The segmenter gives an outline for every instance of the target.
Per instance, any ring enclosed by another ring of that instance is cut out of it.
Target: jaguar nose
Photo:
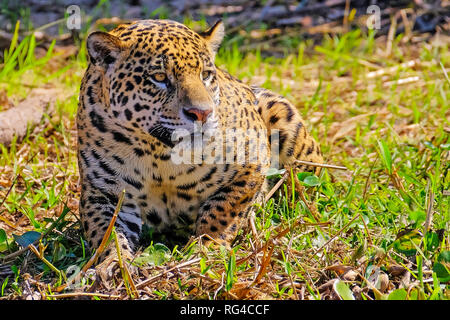
[[[206,110],[195,108],[183,108],[183,114],[189,119],[193,121],[200,121],[203,123],[205,123],[206,122],[209,115],[212,111],[211,109],[206,109]]]

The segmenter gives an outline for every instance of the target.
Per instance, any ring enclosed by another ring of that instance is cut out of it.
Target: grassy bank
[[[417,38],[408,39],[402,34],[391,40],[355,30],[338,36],[327,36],[318,44],[311,41],[283,40],[284,53],[271,54],[270,44],[252,47],[244,36],[226,39],[217,58],[216,64],[248,83],[257,84],[285,95],[296,105],[308,124],[308,128],[319,142],[327,163],[343,166],[348,170],[324,169],[318,178],[299,175],[303,187],[290,192],[287,183],[263,206],[258,208],[253,227],[242,233],[232,251],[206,249],[195,239],[185,247],[168,248],[163,244],[155,243],[143,249],[134,262],[139,267],[139,276],[132,279],[140,298],[167,299],[388,299],[449,299],[450,224],[449,170],[450,94],[448,38],[438,35],[423,41]],[[0,257],[9,257],[0,268],[1,297],[6,299],[30,297],[50,299],[85,295],[94,280],[72,281],[71,275],[91,258],[80,229],[78,211],[79,186],[77,165],[75,116],[80,81],[87,62],[82,43],[76,53],[52,46],[37,58],[33,36],[11,44],[0,74],[0,93],[13,103],[23,98],[34,88],[44,85],[58,88],[71,97],[56,103],[57,112],[28,133],[23,140],[8,147],[1,145],[0,168]],[[108,284],[96,284],[93,296],[127,299],[136,296],[119,275]],[[41,236],[41,257],[28,250],[14,257],[14,252]],[[68,282],[74,284],[70,290],[58,291],[57,287]]]

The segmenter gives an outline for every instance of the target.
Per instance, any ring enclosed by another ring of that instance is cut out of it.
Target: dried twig
[[[74,292],[72,293],[66,293],[60,294],[46,295],[46,297],[51,298],[59,299],[66,298],[74,298],[82,296],[95,297],[105,298],[112,299],[118,299],[121,297],[117,295],[99,293],[83,292]]]
[[[40,242],[39,248],[39,252],[33,244],[28,245],[28,249],[29,249],[42,261],[53,271],[58,274],[59,277],[62,277],[61,276],[65,278],[65,275],[58,269],[49,261],[45,258],[43,252],[45,250],[45,246],[44,248]]]
[[[296,300],[299,300],[299,297],[297,293],[297,290],[292,277],[292,273],[290,272],[288,272],[289,280]],[[291,252],[292,243],[294,239],[294,237],[291,237],[288,244],[287,248],[286,261],[289,261],[289,259]]]
[[[416,59],[417,60],[412,60],[390,67],[381,69],[367,73],[366,77],[370,79],[373,78],[382,76],[386,74],[391,74],[395,73],[400,69],[411,68],[417,65],[420,61]]]
[[[343,166],[331,165],[332,164],[318,163],[312,162],[300,160],[295,160],[296,163],[311,166],[316,167],[329,168],[341,170],[347,170],[349,169]]]
[[[346,0],[345,3],[344,15],[343,24],[344,30],[348,30],[348,20],[350,8],[350,0]]]
[[[86,272],[93,264],[97,262],[98,259],[105,249],[113,229],[113,227],[118,216],[124,197],[125,193],[125,188],[120,195],[119,198],[118,203],[114,212],[113,216],[110,221],[109,225],[103,237],[102,241],[100,245],[91,259],[86,263],[82,269],[83,272]]]
[[[139,293],[135,285],[133,278],[132,278],[128,268],[126,264],[123,265],[125,273],[128,278],[132,293],[134,294],[137,299],[141,298],[140,297]]]
[[[289,172],[287,169],[286,171],[282,177],[268,193],[266,196],[264,201],[267,202],[268,202],[273,195],[284,182],[288,177],[289,176]]]
[[[372,164],[368,175],[366,180],[364,189],[362,199],[363,197],[363,203],[367,202],[366,201],[367,192],[369,185],[370,178],[374,167],[378,159],[378,157]]]
[[[306,206],[311,213],[316,223],[318,223],[320,220],[320,214],[318,213],[316,208],[314,204],[310,205],[307,200],[304,193],[306,191],[305,190],[304,186],[300,185],[300,182],[297,176],[295,175],[296,186],[297,184],[299,190],[298,190],[300,198]]]
[[[397,17],[392,17],[387,39],[386,49],[385,54],[386,56],[390,56],[392,51],[392,46],[397,26]]]
[[[111,219],[108,227],[99,246],[91,258],[83,267],[81,271],[77,276],[78,278],[87,271],[93,264],[97,262],[98,259],[105,249],[112,232],[114,225],[119,213],[124,198],[125,192],[125,188],[120,195],[117,205],[112,218]],[[56,292],[59,292],[67,288],[68,284],[66,283],[52,290]]]
[[[261,264],[260,269],[257,276],[250,286],[248,287],[250,287],[255,284],[259,283],[265,273],[265,271],[270,262],[271,257],[275,246],[272,242],[267,242],[265,246],[263,248],[264,253]]]
[[[255,223],[255,216],[254,212],[252,212],[249,218],[249,222],[252,232],[253,236],[256,242],[258,234]]]

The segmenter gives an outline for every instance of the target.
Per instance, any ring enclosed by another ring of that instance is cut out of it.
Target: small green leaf
[[[310,172],[301,172],[297,173],[297,176],[300,181],[304,181],[305,178],[309,176],[310,176],[314,175]]]
[[[433,232],[428,232],[426,235],[426,246],[428,251],[432,251],[439,247],[440,243],[437,233]]]
[[[338,280],[333,284],[334,289],[343,300],[355,300],[355,299],[352,292],[349,288],[343,281]]]
[[[391,292],[388,297],[388,300],[406,300],[407,296],[407,291],[404,289],[396,289]]]
[[[440,253],[437,259],[439,263],[440,262],[445,262],[450,263],[450,251],[444,251]]]
[[[443,300],[439,297],[442,295],[442,291],[440,285],[440,281],[439,281],[437,276],[436,273],[432,273],[433,281],[433,291],[428,300]]]
[[[14,239],[20,246],[25,247],[26,247],[31,244],[38,240],[41,236],[41,233],[36,231],[29,231],[27,232],[26,232],[22,235],[18,236],[18,235],[13,234]]]
[[[226,269],[226,276],[227,274],[226,281],[226,288],[225,286],[226,291],[229,291],[232,287],[234,283],[235,280],[236,260],[234,251],[231,251],[230,259],[229,260]]]
[[[0,296],[4,296],[4,291],[8,283],[9,277],[6,277],[2,284],[1,288],[1,292]]]
[[[318,177],[314,175],[310,175],[312,176],[307,176],[303,181],[304,184],[310,187],[316,186],[320,185],[320,181]]]
[[[4,251],[8,250],[7,234],[6,233],[3,229],[0,228],[0,252],[4,252]]]
[[[435,272],[440,282],[449,282],[450,280],[450,272],[448,268],[443,264],[439,262],[436,262],[433,267],[433,272]]]
[[[419,300],[420,295],[419,294],[419,290],[418,292],[417,288],[413,288],[409,293],[409,299],[407,300]]]
[[[11,269],[13,272],[16,278],[17,277],[18,277],[20,272],[19,268],[15,265],[11,265]]]
[[[0,243],[8,241],[7,240],[7,236],[6,232],[2,229],[0,227]]]
[[[351,261],[354,263],[355,262],[361,257],[362,257],[366,250],[367,246],[367,242],[365,239],[364,241],[354,252],[351,257]]]
[[[205,258],[201,258],[200,262],[199,262],[201,273],[201,274],[205,274],[206,270],[206,265]]]

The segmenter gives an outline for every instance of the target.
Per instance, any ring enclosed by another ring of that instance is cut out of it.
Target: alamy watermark
[[[81,16],[81,8],[77,5],[74,4],[67,7],[66,10],[67,17],[66,22],[67,29],[72,30],[80,30],[82,21]],[[379,30],[381,27],[381,8],[377,5],[369,5],[366,10],[366,14],[369,16],[366,22],[367,29],[375,29]]]
[[[67,17],[66,24],[68,30],[80,30],[81,28],[81,10],[79,6],[77,5],[70,5],[66,10]]]
[[[371,5],[367,8],[366,12],[369,16],[366,22],[366,25],[368,29],[374,29],[379,30],[381,27],[381,10],[379,6],[377,5]]]

